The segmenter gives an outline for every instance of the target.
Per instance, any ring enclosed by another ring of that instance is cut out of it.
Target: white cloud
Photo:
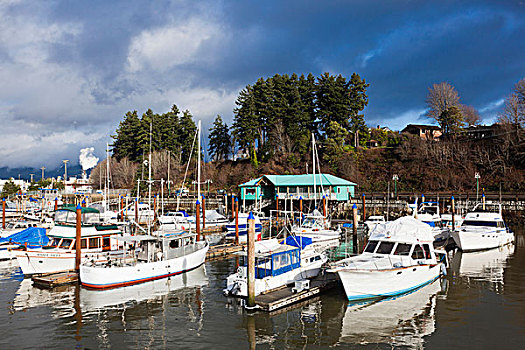
[[[427,110],[428,109],[412,109],[402,113],[394,115],[388,118],[382,118],[380,123],[384,124],[393,130],[402,130],[407,124],[429,123],[428,121],[424,120],[424,116]]]
[[[499,108],[504,104],[505,100],[506,99],[501,98],[501,99],[496,100],[489,103],[485,106],[479,109],[480,114],[481,113],[485,113]]]
[[[148,67],[157,70],[166,70],[178,65],[204,60],[211,56],[207,49],[212,50],[216,43],[224,40],[224,33],[222,28],[218,24],[196,18],[192,18],[180,24],[171,25],[151,30],[146,30],[131,40],[128,57],[128,70],[131,72],[136,72]]]

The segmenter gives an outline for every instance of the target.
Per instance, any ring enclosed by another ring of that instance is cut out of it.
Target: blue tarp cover
[[[303,249],[307,246],[311,244],[312,244],[312,239],[308,237],[298,236],[288,236],[285,241],[282,242],[282,244],[286,244],[292,246],[299,247],[297,248]]]
[[[9,242],[11,239],[11,242],[23,244],[28,243],[28,247],[46,245],[50,241],[46,234],[46,229],[34,227],[31,227],[13,234],[9,236],[4,238],[0,238],[0,243]]]

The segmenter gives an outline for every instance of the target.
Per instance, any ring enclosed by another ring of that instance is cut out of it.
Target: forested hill
[[[312,135],[316,137],[318,154],[323,170],[356,182],[365,190],[384,190],[394,174],[399,176],[399,189],[411,191],[446,190],[467,190],[473,186],[475,172],[481,173],[484,186],[512,190],[524,190],[525,146],[524,128],[525,118],[525,79],[521,80],[507,100],[496,131],[490,138],[477,139],[464,132],[466,126],[479,124],[479,116],[473,107],[461,104],[458,92],[448,83],[434,84],[429,90],[427,101],[429,108],[428,115],[436,120],[443,135],[435,140],[431,137],[426,139],[380,128],[367,128],[363,111],[369,102],[366,92],[369,84],[356,73],[347,78],[326,73],[318,77],[292,74],[259,79],[252,85],[246,86],[239,94],[233,114],[233,125],[227,126],[219,115],[209,133],[208,150],[214,161],[206,163],[203,176],[213,181],[213,188],[233,188],[240,183],[261,174],[304,173],[312,163]],[[140,118],[136,110],[128,112],[117,128],[114,138],[113,151],[115,160],[112,166],[115,186],[132,187],[137,177],[144,177],[144,165],[142,161],[149,152],[151,127],[152,168],[156,179],[167,178],[169,165],[170,179],[180,186],[188,167],[187,182],[193,180],[194,163],[187,167],[187,162],[195,147],[195,123],[189,111],[180,112],[174,104],[171,110],[163,114],[157,114],[148,109]],[[100,176],[100,166],[92,172],[92,176]]]

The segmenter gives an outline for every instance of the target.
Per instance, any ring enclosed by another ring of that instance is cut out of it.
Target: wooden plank
[[[36,276],[32,277],[33,283],[38,286],[47,288],[51,288],[62,285],[67,284],[77,283],[79,279],[78,273],[71,271],[63,271],[61,272],[53,273]]]

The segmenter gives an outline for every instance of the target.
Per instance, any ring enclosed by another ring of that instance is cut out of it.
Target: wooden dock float
[[[335,274],[327,273],[321,276],[318,276],[310,280],[310,288],[296,293],[292,292],[292,287],[286,287],[264,294],[255,297],[255,303],[262,310],[270,312],[305,300],[313,297],[336,286],[339,281]]]
[[[242,250],[246,244],[242,244],[236,245],[233,243],[227,243],[229,244],[224,244],[213,246],[211,246],[206,255],[206,259],[212,259],[226,256]]]
[[[63,271],[60,272],[44,274],[37,276],[33,276],[32,278],[34,285],[45,288],[53,288],[61,285],[77,283],[79,279],[78,273],[74,271]]]

